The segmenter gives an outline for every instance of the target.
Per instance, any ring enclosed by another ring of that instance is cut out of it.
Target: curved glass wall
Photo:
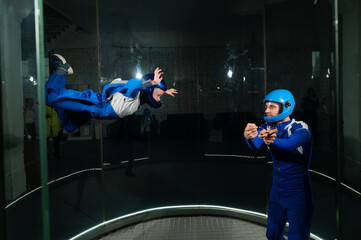
[[[144,103],[134,114],[118,119],[89,120],[74,131],[65,131],[54,109],[46,107],[45,126],[39,126],[38,105],[39,92],[36,65],[34,3],[26,0],[13,3],[1,0],[1,31],[8,33],[1,35],[2,128],[4,169],[6,239],[41,239],[44,228],[49,228],[51,239],[86,239],[89,235],[80,235],[85,231],[121,220],[125,225],[173,215],[193,214],[190,209],[201,211],[195,214],[222,215],[219,211],[228,212],[229,216],[236,217],[246,213],[260,218],[259,223],[264,225],[272,179],[272,162],[268,149],[264,147],[257,151],[251,151],[242,137],[247,122],[262,125],[264,112],[263,99],[270,91],[281,88],[291,90],[297,104],[292,115],[297,121],[305,121],[312,129],[314,143],[310,171],[314,201],[314,210],[311,232],[322,239],[358,239],[361,235],[358,225],[361,208],[361,180],[359,100],[360,38],[360,3],[356,0],[332,1],[328,0],[210,1],[131,2],[123,1],[43,1],[44,17],[45,83],[53,73],[51,54],[61,54],[74,69],[74,74],[67,76],[66,88],[81,91],[91,89],[100,93],[107,84],[124,81],[153,72],[159,66],[163,71],[167,87],[177,89],[179,94],[162,96],[163,107],[156,109]],[[41,199],[39,135],[31,136],[30,131],[39,132],[40,127],[46,128],[46,155],[49,195],[49,209],[42,208]],[[34,131],[29,123],[31,99],[33,100]],[[41,211],[50,213],[49,227],[41,217]],[[146,237],[147,232],[145,228],[137,233]]]
[[[263,93],[263,14],[245,14],[231,13],[227,4],[192,2],[167,3],[160,8],[155,4],[147,5],[129,4],[114,1],[100,3],[100,23],[101,75],[106,83],[110,83],[114,78],[129,79],[152,72],[158,67],[162,68],[167,86],[178,90],[175,96],[163,96],[163,105],[159,110],[143,104],[134,115],[118,120],[103,121],[103,131],[112,134],[104,136],[104,183],[106,195],[105,206],[105,218],[110,219],[141,210],[167,206],[194,204],[227,206],[266,213],[266,171],[265,158],[249,161],[248,156],[255,157],[247,149],[244,141],[240,138],[247,121],[259,121],[253,113],[258,109],[257,100]],[[259,181],[257,187],[243,184],[249,177],[248,172],[252,172]],[[254,194],[248,194],[257,188],[263,189]],[[255,113],[259,118],[263,113]],[[262,88],[256,89],[259,84]]]
[[[4,200],[1,205],[5,212],[5,216],[2,216],[2,222],[1,239],[17,239],[26,238],[18,232],[19,226],[23,226],[30,222],[33,224],[32,234],[34,239],[42,237],[41,218],[32,218],[32,216],[41,215],[41,196],[40,191],[36,191],[40,186],[39,141],[39,135],[38,112],[39,108],[37,87],[39,80],[36,68],[34,5],[34,1],[1,1],[0,28],[2,33],[0,37],[1,67],[1,114],[2,122],[1,130],[2,140],[1,163],[3,168],[1,185],[5,187],[1,195]]]

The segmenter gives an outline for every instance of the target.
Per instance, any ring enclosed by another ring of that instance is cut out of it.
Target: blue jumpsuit
[[[87,122],[92,118],[99,119],[109,119],[120,118],[114,110],[111,104],[111,96],[116,93],[119,92],[126,97],[131,98],[135,98],[141,90],[145,90],[148,85],[152,85],[148,81],[145,85],[143,81],[135,78],[123,83],[115,84],[107,84],[103,89],[102,94],[89,89],[85,91],[81,92],[70,89],[64,89],[66,82],[66,77],[62,75],[52,74],[48,80],[45,87],[46,93],[46,104],[54,108],[66,131],[72,131],[78,128]]]
[[[263,129],[269,130],[277,128],[277,136],[273,144],[268,146],[273,163],[273,180],[268,205],[268,224],[266,236],[269,239],[279,240],[284,239],[283,235],[286,222],[289,222],[289,227],[288,240],[294,240],[309,239],[313,209],[313,201],[312,192],[309,174],[309,165],[312,153],[312,138],[308,125],[303,122],[299,121],[292,120],[274,125],[265,123],[258,128],[259,132]],[[247,143],[251,149],[258,149],[265,141],[257,136],[256,138],[249,140],[246,139]]]

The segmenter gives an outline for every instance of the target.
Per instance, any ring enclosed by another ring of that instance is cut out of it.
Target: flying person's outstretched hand
[[[158,67],[157,67],[154,72],[154,79],[151,81],[152,85],[156,85],[160,83],[163,78],[162,76],[163,74],[162,69],[161,69]],[[173,97],[175,97],[174,93],[175,94],[178,94],[178,91],[176,89],[172,88],[167,90],[166,89],[165,93]]]
[[[174,93],[175,94],[178,94],[177,90],[173,88],[169,89],[168,89],[164,92],[167,94],[173,97],[175,97]]]
[[[161,75],[163,74],[162,70],[158,67],[157,67],[154,72],[154,79],[151,81],[152,85],[156,85],[160,83],[163,78]]]

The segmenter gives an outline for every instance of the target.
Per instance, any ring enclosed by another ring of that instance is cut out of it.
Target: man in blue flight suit
[[[264,98],[265,106],[265,114],[264,119],[267,121],[259,127],[252,123],[248,123],[244,132],[244,136],[248,145],[252,149],[258,149],[264,143],[270,151],[270,154],[273,161],[273,179],[268,206],[268,223],[266,235],[268,239],[277,240],[285,239],[283,235],[286,222],[290,223],[289,224],[288,240],[302,240],[309,239],[313,209],[313,200],[309,172],[309,166],[312,153],[312,139],[310,129],[306,123],[289,118],[295,107],[295,101],[293,95],[288,90],[280,89],[271,92]]]
[[[104,87],[102,94],[89,89],[85,91],[81,92],[70,89],[64,89],[66,82],[66,76],[74,73],[71,67],[61,55],[55,54],[52,57],[52,65],[54,72],[48,80],[45,87],[46,93],[46,104],[54,108],[66,131],[72,131],[78,128],[92,118],[101,119],[111,119],[122,118],[132,114],[138,109],[140,105],[146,103],[154,108],[158,108],[162,106],[161,98],[164,93],[173,96],[178,93],[176,89],[167,89],[165,82],[162,76],[163,72],[158,67],[153,73],[145,75],[140,79],[135,78],[127,81],[116,79]]]

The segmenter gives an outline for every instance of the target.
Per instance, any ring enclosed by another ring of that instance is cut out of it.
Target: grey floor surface
[[[265,235],[266,229],[265,227],[249,222],[237,219],[223,217],[209,216],[196,216],[192,217],[178,217],[158,219],[141,223],[124,228],[98,239],[103,240],[132,240],[136,239],[143,240],[161,240],[165,239],[180,240],[234,240],[240,240],[244,239],[251,240],[262,240],[266,239]]]

